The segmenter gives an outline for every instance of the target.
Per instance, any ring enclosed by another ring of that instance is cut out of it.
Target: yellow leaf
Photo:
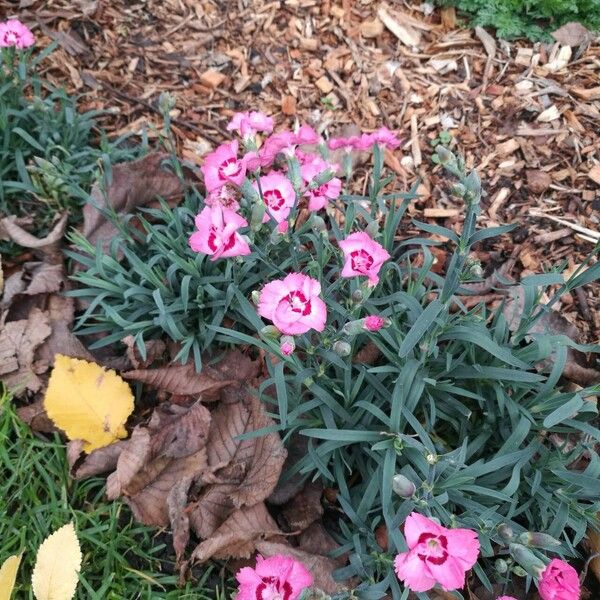
[[[128,385],[113,370],[106,370],[97,364],[57,354],[55,358],[55,365],[49,381],[44,401],[44,406],[49,417],[72,440],[80,440],[84,441],[83,450],[88,453],[95,449],[106,446],[128,435],[124,426],[134,407],[134,398]]]
[[[21,555],[13,555],[6,559],[0,568],[0,600],[9,600],[14,587],[17,573],[21,559]]]
[[[78,574],[80,570],[82,557],[79,543],[73,523],[69,523],[52,534],[43,542],[38,551],[32,577],[32,590],[37,600],[71,600],[75,593],[78,581]]]

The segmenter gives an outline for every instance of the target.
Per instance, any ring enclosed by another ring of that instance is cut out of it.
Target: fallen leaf
[[[176,174],[164,167],[164,163],[168,160],[168,155],[163,153],[153,153],[135,161],[117,164],[112,167],[112,179],[109,183],[97,184],[92,189],[90,202],[84,206],[83,213],[84,220],[82,234],[92,243],[103,240],[106,246],[119,232],[111,220],[107,220],[106,215],[107,209],[121,215],[132,212],[135,208],[147,205],[159,196],[165,199],[169,199],[179,196],[183,190],[182,183]]]
[[[540,194],[544,192],[548,189],[552,182],[551,176],[546,172],[539,170],[526,170],[527,186],[532,192],[536,194]]]
[[[321,498],[323,491],[323,485],[313,482],[309,482],[300,493],[295,496],[283,509],[281,514],[289,528],[292,532],[305,530],[322,516],[324,511],[321,502]]]
[[[0,568],[0,600],[10,600],[12,592],[13,591],[19,566],[21,561],[22,555],[14,555],[9,557],[5,560]]]
[[[594,530],[590,528],[587,532],[587,541],[589,545],[591,550],[590,554],[596,554],[600,552],[600,532]],[[596,557],[590,562],[590,567],[599,582],[600,580],[600,558]]]
[[[49,433],[59,431],[47,415],[42,400],[40,400],[31,404],[17,408],[17,413],[20,419],[26,423],[32,430]]]
[[[169,490],[166,501],[170,525],[172,530],[173,542],[177,563],[181,564],[186,548],[190,538],[190,527],[189,516],[186,510],[188,502],[188,492],[193,480],[193,477],[184,477]]]
[[[151,340],[144,342],[145,354],[145,358],[143,358],[133,336],[129,335],[122,340],[126,347],[126,355],[134,369],[139,370],[147,367],[162,356],[166,349],[165,343],[161,340]]]
[[[591,40],[596,36],[591,32],[578,22],[570,22],[551,33],[552,37],[561,44],[574,47]]]
[[[44,401],[44,406],[49,417],[71,440],[79,439],[84,441],[84,450],[89,453],[93,450],[107,445],[127,435],[124,425],[134,407],[134,398],[128,385],[113,371],[104,369],[98,364],[57,354],[55,358],[55,365],[50,377]]]
[[[30,313],[28,319],[8,322],[4,326],[0,332],[0,374],[4,383],[11,392],[18,397],[24,394],[28,390],[36,393],[42,386],[42,382],[38,376],[46,371],[48,367],[47,362],[34,360],[35,350],[51,333],[47,315],[35,307]]]
[[[82,457],[83,447],[84,442],[81,440],[75,440],[67,443],[67,457],[72,476],[76,479],[80,479],[112,471],[116,468],[119,456],[126,446],[128,442],[121,440],[107,446],[94,450],[89,454]]]
[[[32,577],[32,590],[37,600],[69,600],[75,595],[82,558],[81,551],[73,523],[65,525],[52,534],[43,542],[38,551]]]
[[[192,553],[190,560],[202,563],[212,558],[249,558],[255,550],[258,541],[265,538],[282,535],[276,523],[269,514],[263,502],[250,507],[244,507],[233,512],[228,518],[214,533],[211,537],[198,545]]]

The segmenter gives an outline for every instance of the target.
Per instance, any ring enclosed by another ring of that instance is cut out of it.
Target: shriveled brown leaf
[[[321,521],[316,521],[298,536],[298,549],[310,554],[323,555],[327,555],[335,550],[339,547],[335,541],[327,532]],[[332,560],[339,567],[343,566],[345,562],[345,557],[340,557]]]
[[[308,482],[302,491],[293,498],[290,501],[282,510],[282,515],[286,522],[290,531],[294,532],[298,531],[302,531],[309,527],[312,523],[320,519],[324,512],[321,502],[321,497],[323,492],[323,488],[321,484],[314,482]]]
[[[204,400],[216,400],[221,389],[229,385],[232,381],[224,381],[211,378],[204,370],[200,373],[196,372],[193,363],[183,365],[173,365],[166,367],[154,369],[133,370],[122,374],[123,378],[144,383],[149,386],[171,394],[200,397]]]
[[[3,235],[17,244],[23,247],[28,248],[40,253],[48,264],[62,264],[62,256],[60,252],[60,243],[63,237],[67,222],[68,214],[64,213],[56,223],[50,233],[45,238],[37,238],[21,227],[17,222],[16,217],[11,216],[0,219],[0,235]]]
[[[133,368],[137,370],[146,368],[161,356],[166,351],[166,344],[161,340],[150,340],[144,343],[146,354],[146,359],[142,358],[140,351],[135,342],[134,336],[128,335],[122,341],[126,347],[126,354]]]
[[[254,552],[259,541],[271,537],[281,535],[279,528],[266,509],[263,502],[250,507],[244,507],[233,512],[229,517],[214,533],[211,537],[198,545],[191,555],[191,560],[203,563],[211,558],[247,558]]]
[[[59,431],[47,415],[42,400],[30,404],[19,408],[16,411],[20,419],[26,423],[32,430],[47,433]]]
[[[296,473],[289,477],[281,478],[278,482],[275,488],[268,498],[269,503],[277,505],[282,505],[289,501],[302,490],[305,484],[305,479],[301,474]],[[308,438],[297,433],[293,433],[288,440],[287,447],[287,456],[281,471],[285,473],[293,466],[308,454]]]
[[[188,499],[188,492],[192,482],[192,477],[185,477],[175,484],[168,493],[166,502],[173,538],[173,546],[175,551],[177,564],[180,564],[184,555],[190,536],[190,529],[189,516],[186,510]]]
[[[573,46],[571,47],[578,46],[586,42],[590,41],[596,36],[591,32],[578,22],[570,22],[551,33],[552,37],[558,42],[564,45]]]
[[[37,392],[42,387],[42,382],[38,375],[47,371],[48,365],[45,361],[34,361],[34,351],[51,333],[47,314],[38,309],[33,309],[26,320],[12,321],[5,324],[0,333],[0,376],[7,387],[17,396],[21,395],[27,391]]]
[[[349,589],[350,582],[336,582],[333,578],[332,573],[337,567],[333,560],[325,556],[312,554],[291,546],[285,543],[269,541],[259,541],[255,543],[256,551],[265,557],[269,557],[283,554],[294,558],[302,562],[312,573],[314,580],[314,586],[329,594],[334,594]]]
[[[138,473],[146,464],[150,456],[150,433],[148,429],[144,427],[136,427],[118,458],[115,471],[107,479],[107,496],[109,500],[115,499],[122,494],[125,487]]]
[[[590,554],[600,553],[600,532],[594,530],[590,528],[587,533],[587,542],[591,550]],[[599,582],[600,580],[600,558],[596,557],[591,562],[589,566]]]
[[[109,445],[92,451],[89,455],[81,456],[83,445],[82,440],[75,440],[67,444],[67,456],[72,476],[76,479],[81,479],[109,472],[116,468],[119,456],[127,446],[128,441],[124,440],[119,440]]]
[[[103,209],[109,208],[120,214],[126,214],[132,212],[135,208],[147,205],[158,197],[169,199],[179,196],[183,190],[181,182],[177,175],[166,168],[164,163],[168,159],[168,155],[163,153],[153,153],[135,161],[115,165],[112,169],[112,180],[104,192],[100,185],[96,184],[92,189],[90,203],[86,204],[83,210],[84,221],[82,233],[91,243],[96,243],[100,239],[106,243],[119,233],[113,223],[104,216]]]

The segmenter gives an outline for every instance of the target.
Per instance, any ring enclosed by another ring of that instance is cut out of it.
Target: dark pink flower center
[[[222,239],[221,234],[214,225],[210,227],[207,243],[210,249],[215,252],[222,247],[224,251],[230,250],[235,244],[235,233],[233,233],[226,238],[227,239]]]
[[[290,600],[293,591],[290,583],[286,581],[282,582],[276,577],[262,577],[262,583],[257,586],[256,591],[256,600]]]
[[[19,39],[19,36],[13,31],[10,31],[6,32],[3,38],[3,43],[5,44],[12,45],[16,45]]]
[[[437,536],[431,533],[422,533],[418,539],[418,556],[421,560],[430,562],[435,565],[440,565],[445,563],[448,557],[447,546],[447,540],[446,536],[442,535]]]
[[[242,166],[235,157],[231,157],[222,162],[218,169],[218,176],[221,180],[226,181],[240,174]]]
[[[290,308],[293,312],[299,313],[305,316],[311,314],[311,301],[307,299],[305,295],[299,290],[294,290],[288,294],[285,298],[289,304]]]
[[[359,272],[364,273],[368,272],[371,268],[374,262],[373,258],[366,250],[360,249],[362,250],[356,250],[350,253],[351,263],[352,269]]]
[[[277,189],[264,191],[263,195],[265,202],[269,208],[276,211],[281,209],[284,205],[285,201],[281,192]]]

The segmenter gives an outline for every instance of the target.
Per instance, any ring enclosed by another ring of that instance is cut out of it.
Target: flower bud
[[[310,220],[311,227],[314,232],[323,234],[327,235],[327,226],[323,218],[316,214],[317,213],[312,213]]]
[[[521,567],[518,565],[514,565],[512,568],[512,573],[519,577],[525,577],[528,575],[526,571]]]
[[[435,149],[437,155],[442,165],[445,165],[456,160],[452,152],[443,146],[438,144]]]
[[[283,335],[280,339],[280,350],[282,354],[286,356],[290,356],[294,352],[295,348],[295,341],[293,336]]]
[[[255,202],[252,207],[251,216],[251,223],[250,223],[252,231],[258,231],[262,226],[263,218],[265,214],[266,208],[265,204],[262,202]]]
[[[333,344],[332,348],[335,353],[342,357],[350,356],[351,352],[351,345],[344,341],[337,341]]]
[[[508,570],[508,563],[503,559],[497,559],[495,563],[495,569],[497,573],[502,574],[506,573]]]
[[[399,496],[403,498],[411,498],[414,494],[416,490],[416,487],[414,483],[402,474],[398,474],[393,477],[392,482],[392,488],[395,493]]]
[[[364,294],[363,290],[359,288],[360,289],[357,289],[353,292],[351,297],[354,302],[359,303],[363,301],[364,299]]]
[[[334,171],[329,168],[324,171],[320,173],[312,180],[310,186],[309,184],[309,189],[315,189],[326,183],[328,183],[335,175]]]
[[[438,462],[439,458],[436,454],[430,453],[425,457],[428,464],[433,465],[434,465]]]
[[[165,115],[171,112],[171,110],[175,107],[176,103],[176,99],[174,95],[167,91],[163,91],[159,96],[158,105],[159,110],[162,115]]]
[[[367,226],[365,230],[368,235],[372,238],[375,239],[377,236],[379,232],[379,224],[376,220],[372,220]]]
[[[356,335],[364,331],[364,319],[359,319],[347,322],[342,328],[341,333],[344,335]]]
[[[478,203],[480,199],[481,193],[481,181],[476,171],[474,170],[469,173],[466,179],[464,184],[466,188],[465,200]]]
[[[385,318],[378,315],[370,315],[363,319],[363,326],[365,330],[372,332],[376,332],[383,328],[389,327],[391,323],[390,319]]]
[[[521,544],[517,543],[511,543],[509,546],[509,552],[516,562],[528,573],[537,579],[545,569],[545,563],[530,550]]]
[[[257,290],[253,290],[251,294],[251,298],[252,302],[256,305],[258,305],[260,300],[260,292]]]
[[[561,545],[561,542],[555,538],[547,534],[539,532],[524,532],[518,538],[518,542],[526,546],[545,549],[551,549]]]
[[[281,333],[275,326],[271,325],[267,325],[260,330],[260,334],[265,337],[271,339],[275,340],[280,339]]]
[[[507,524],[503,523],[498,528],[498,534],[506,544],[513,540],[514,534],[511,528]]]

